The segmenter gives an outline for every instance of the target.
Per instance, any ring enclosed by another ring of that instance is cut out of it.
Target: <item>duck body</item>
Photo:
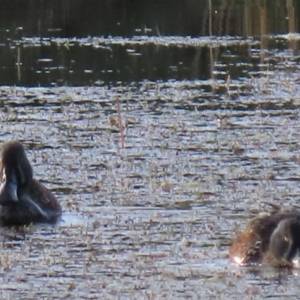
[[[5,225],[24,225],[37,222],[56,222],[62,213],[62,209],[55,196],[44,186],[38,181],[33,178],[33,172],[29,161],[26,156],[24,147],[19,141],[10,141],[3,144],[2,148],[1,159],[0,175],[3,181],[0,191],[0,221]]]
[[[238,264],[246,265],[255,263],[264,264],[270,264],[276,266],[286,266],[288,267],[293,265],[293,261],[296,257],[300,248],[300,211],[293,209],[281,209],[272,205],[275,209],[270,213],[264,213],[254,218],[248,222],[245,230],[238,234],[236,238],[233,242],[229,250],[230,260]]]

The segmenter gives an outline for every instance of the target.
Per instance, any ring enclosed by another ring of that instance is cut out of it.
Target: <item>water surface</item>
[[[147,0],[135,6],[126,1],[105,1],[100,11],[93,0],[88,7],[81,1],[66,1],[61,11],[61,1],[48,4],[41,2],[33,8],[24,2],[23,11],[10,7],[10,18],[2,19],[0,86],[0,142],[16,138],[24,143],[36,177],[57,196],[64,210],[62,221],[55,226],[35,225],[22,229],[1,228],[0,293],[4,299],[195,299],[259,299],[263,297],[296,299],[299,293],[298,282],[299,269],[279,271],[269,267],[240,268],[228,262],[228,248],[237,231],[262,209],[261,202],[267,201],[286,206],[297,205],[299,201],[299,84],[299,37],[297,33],[297,17],[298,6],[280,1],[276,5],[264,6],[214,1],[213,28],[209,27],[210,11],[207,1],[186,1],[180,6],[175,3],[168,12],[163,4],[147,5]],[[259,25],[250,26],[259,13],[261,17]]]

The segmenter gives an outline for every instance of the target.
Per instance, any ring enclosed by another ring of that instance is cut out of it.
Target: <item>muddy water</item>
[[[299,183],[299,90],[296,79],[299,73],[274,68],[273,73],[232,81],[214,81],[220,92],[214,93],[213,81],[177,81],[159,82],[147,81],[117,86],[37,88],[1,87],[1,141],[18,138],[25,144],[37,178],[55,193],[63,206],[64,213],[61,221],[55,226],[36,225],[23,229],[1,229],[0,284],[0,296],[7,299],[52,299],[56,298],[109,299],[241,298],[251,299],[266,296],[297,298],[298,271],[277,271],[272,268],[239,268],[228,262],[228,247],[236,232],[243,227],[247,220],[261,209],[260,202],[267,201],[285,205],[298,205],[300,192]]]

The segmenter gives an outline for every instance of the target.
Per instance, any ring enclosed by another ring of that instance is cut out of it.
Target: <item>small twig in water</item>
[[[118,116],[118,120],[120,131],[121,143],[121,147],[124,148],[125,138],[124,133],[124,129],[121,116],[121,111],[119,98],[116,99],[117,103],[117,108]]]

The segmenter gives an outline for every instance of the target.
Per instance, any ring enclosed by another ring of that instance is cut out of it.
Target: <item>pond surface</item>
[[[182,7],[175,1],[170,13],[164,5],[144,6],[117,1],[105,1],[98,13],[99,5],[92,1],[90,6],[84,10],[84,1],[67,1],[60,13],[61,0],[48,4],[41,0],[39,6],[18,8],[6,7],[14,18],[2,21],[0,87],[0,142],[16,138],[24,143],[36,177],[57,196],[64,210],[62,220],[55,226],[39,224],[24,228],[1,228],[0,283],[0,298],[11,299],[258,299],[264,298],[297,299],[299,292],[299,269],[278,271],[270,267],[237,267],[228,261],[228,250],[235,233],[244,228],[247,221],[261,210],[263,201],[289,206],[299,204],[300,192],[299,179],[300,101],[299,34],[290,34],[292,18],[295,33],[299,27],[295,18],[300,6],[278,1],[276,8],[242,4],[238,1],[215,1],[212,10],[227,26],[219,33],[217,23],[209,30],[210,9],[206,1],[186,1]],[[243,22],[242,13],[255,20],[260,12],[260,24],[249,28]],[[109,23],[105,17],[116,16]],[[174,13],[179,24],[174,26]],[[162,23],[164,14],[169,22]],[[267,10],[271,16],[262,17]],[[155,7],[157,14],[149,14]]]

